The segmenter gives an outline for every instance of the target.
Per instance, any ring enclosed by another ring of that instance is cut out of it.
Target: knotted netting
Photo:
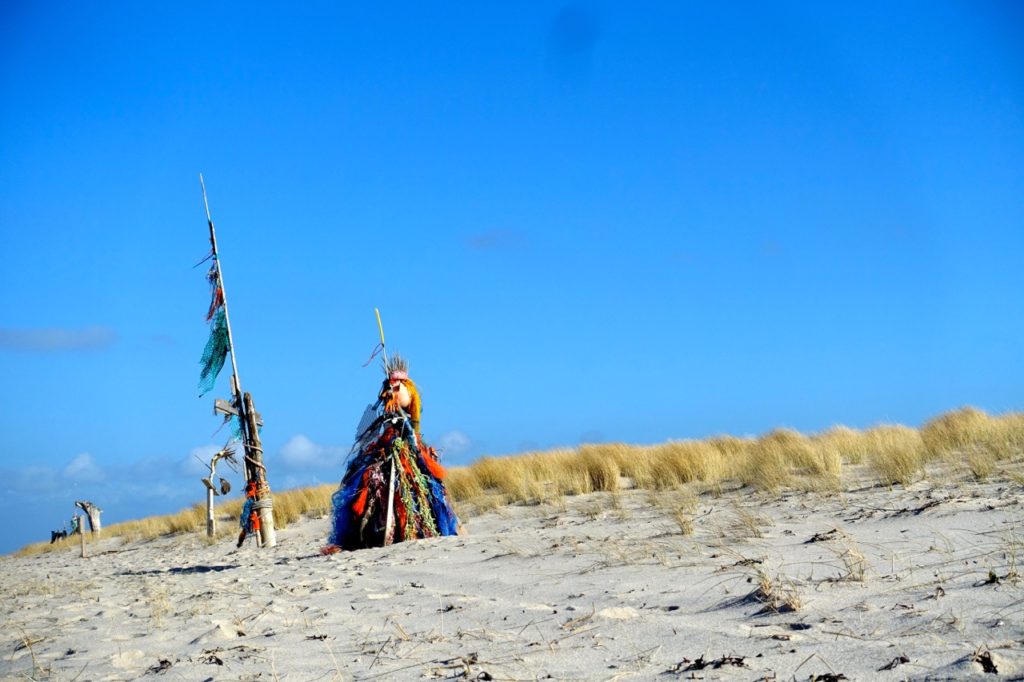
[[[215,260],[207,273],[207,278],[211,292],[211,299],[206,318],[210,325],[210,336],[207,343],[200,361],[201,369],[199,384],[200,398],[211,390],[225,362],[230,346],[224,302],[224,295],[215,254],[211,252],[210,256]]]
[[[225,363],[226,357],[230,349],[225,311],[221,307],[214,315],[210,327],[210,336],[207,343],[200,361],[201,369],[199,384],[200,398],[212,389],[219,374]]]

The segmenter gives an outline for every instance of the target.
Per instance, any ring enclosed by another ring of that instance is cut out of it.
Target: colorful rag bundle
[[[250,535],[259,535],[261,524],[261,520],[256,508],[258,485],[257,481],[251,481],[247,484],[246,493],[246,497],[239,520],[239,524],[241,529],[237,544],[238,548],[242,546],[246,538]]]
[[[392,362],[378,401],[372,408],[378,414],[357,436],[356,445],[339,488],[333,496],[333,525],[329,540],[332,546],[348,550],[380,546],[393,542],[458,534],[458,520],[452,508],[443,482],[445,471],[438,461],[436,451],[424,443],[418,431],[419,394],[404,370],[395,370]],[[392,537],[387,538],[389,497],[391,501]]]

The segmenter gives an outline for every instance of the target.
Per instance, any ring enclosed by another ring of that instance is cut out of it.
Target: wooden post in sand
[[[276,543],[276,535],[274,524],[272,499],[266,476],[266,469],[262,461],[263,451],[259,431],[259,425],[251,394],[246,392],[244,397],[246,428],[247,434],[245,452],[245,460],[249,474],[249,480],[257,480],[257,495],[254,508],[260,519],[260,538],[262,547],[273,547]]]
[[[213,501],[214,494],[213,487],[208,487],[207,492],[207,536],[211,538],[215,537],[214,499]]]
[[[216,531],[216,525],[214,513],[214,496],[221,494],[227,494],[230,490],[230,483],[221,477],[219,492],[214,486],[213,481],[215,477],[217,463],[223,458],[231,468],[235,470],[234,450],[230,444],[214,454],[208,464],[210,477],[201,479],[207,490],[207,536],[211,538],[215,537]],[[221,409],[231,411],[230,406],[222,407],[218,404],[226,401],[215,401],[215,414]],[[230,412],[236,414],[238,412]]]
[[[83,518],[79,515],[76,514],[75,517],[77,519],[77,523],[79,531],[80,538],[81,554],[81,558],[86,558],[86,550],[85,535],[83,525]]]

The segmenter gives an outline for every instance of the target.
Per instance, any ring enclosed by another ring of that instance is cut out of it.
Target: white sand
[[[792,493],[776,500],[742,491],[700,498],[692,535],[683,537],[673,519],[643,491],[610,494],[567,498],[565,507],[511,507],[466,520],[469,536],[416,542],[325,557],[317,553],[327,532],[327,519],[306,520],[280,532],[276,549],[235,548],[229,540],[210,547],[197,536],[122,545],[115,539],[92,544],[84,561],[75,550],[0,561],[0,601],[3,605],[0,675],[3,679],[107,680],[160,678],[189,680],[476,679],[831,679],[1020,679],[1024,679],[1024,573],[1024,519],[1018,482],[995,482],[864,489],[843,494]],[[747,597],[763,574],[783,596],[795,594],[796,611],[776,613]],[[990,660],[998,673],[983,671]]]

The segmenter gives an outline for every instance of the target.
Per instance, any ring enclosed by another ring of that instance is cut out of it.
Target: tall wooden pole
[[[207,218],[214,263],[223,301],[223,306],[232,370],[232,389],[239,412],[239,419],[243,441],[243,469],[247,482],[255,480],[257,484],[256,505],[260,519],[260,534],[263,547],[273,547],[276,543],[273,515],[272,500],[266,478],[265,468],[262,463],[262,448],[259,442],[258,426],[250,395],[242,392],[230,323],[225,283],[218,251],[215,230],[208,203],[203,177],[200,172],[200,179]]]
[[[221,290],[226,327],[229,345],[229,351],[232,368],[232,390],[239,404],[241,404],[241,388],[230,322],[226,290],[217,245],[215,229],[208,203],[203,176],[199,174],[202,190],[205,210],[207,215],[214,265],[217,271],[218,285]],[[248,467],[244,470],[248,473]]]

